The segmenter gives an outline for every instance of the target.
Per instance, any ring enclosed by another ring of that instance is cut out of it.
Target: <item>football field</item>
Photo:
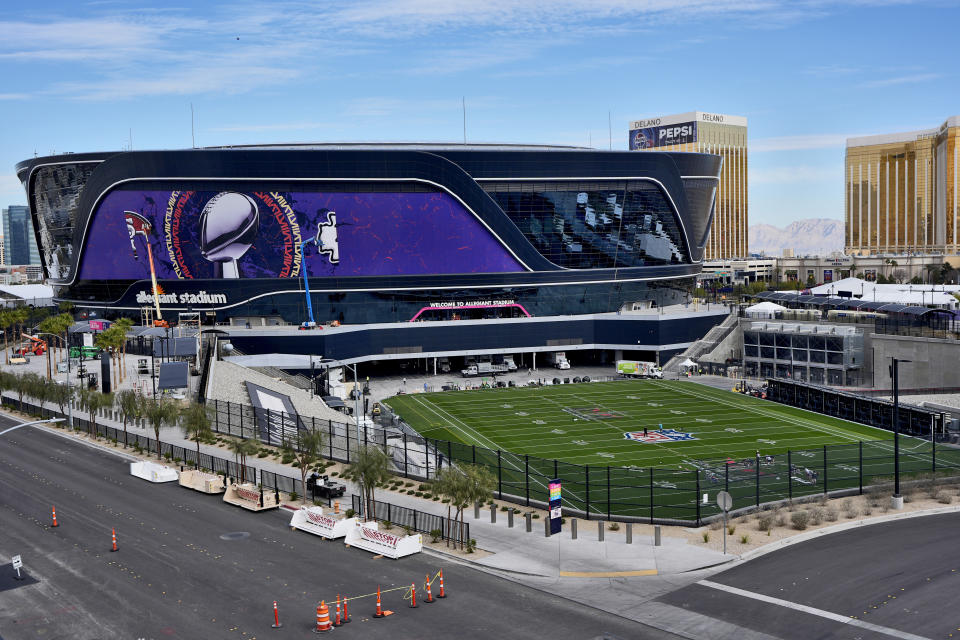
[[[891,439],[891,433],[866,426],[687,381],[627,380],[600,383],[446,392],[397,396],[386,403],[422,436],[583,465],[597,465],[694,469],[697,461],[752,458],[797,450],[809,450],[829,445]]]

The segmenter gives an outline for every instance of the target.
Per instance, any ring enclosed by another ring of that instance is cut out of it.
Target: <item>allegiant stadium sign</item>
[[[226,294],[214,294],[208,293],[204,290],[194,293],[159,293],[156,300],[160,304],[180,304],[203,305],[218,305],[227,304],[227,298]],[[154,304],[154,295],[145,291],[139,291],[136,297],[137,304]]]

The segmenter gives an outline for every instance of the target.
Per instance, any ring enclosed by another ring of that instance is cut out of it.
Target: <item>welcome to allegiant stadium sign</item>
[[[175,304],[210,305],[227,304],[227,298],[226,294],[211,294],[202,289],[201,291],[194,293],[162,293],[158,295],[158,304]],[[140,291],[136,297],[137,304],[154,304],[154,295],[145,291]]]

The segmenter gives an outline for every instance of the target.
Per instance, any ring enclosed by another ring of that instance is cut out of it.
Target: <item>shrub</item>
[[[259,458],[264,458],[269,454],[266,452],[262,451],[257,454],[258,459]]]
[[[383,522],[383,526],[385,530],[389,530],[393,528],[393,524],[388,520],[384,521]],[[436,541],[435,539],[434,542]]]
[[[837,510],[833,507],[826,507],[824,511],[824,516],[825,520],[829,522],[833,522],[837,521],[838,517]]]
[[[429,486],[426,484],[421,483],[418,487],[418,490],[424,492],[429,490]]]
[[[704,531],[702,534],[702,538],[704,543],[708,543],[710,539],[710,535],[709,531]]]
[[[439,501],[440,499],[440,497],[438,496],[433,496],[432,499],[434,501]]]
[[[728,535],[734,535],[736,530],[736,525],[730,524],[729,524],[727,528],[727,531]]]
[[[335,471],[330,474],[331,477],[335,477],[339,475],[339,473]]]
[[[442,535],[442,529],[432,529],[430,532],[431,542],[435,543],[439,542]]]
[[[356,514],[355,510],[351,508],[347,508],[345,512],[345,517],[347,518],[351,518],[355,516]]]
[[[508,507],[506,506],[501,506],[500,511],[502,512],[506,512],[508,509]]]
[[[806,511],[795,511],[791,517],[791,522],[794,529],[799,530],[804,530],[807,528],[810,517]]]
[[[843,508],[844,516],[849,519],[855,518],[859,515],[859,511],[854,504],[852,500],[846,500],[843,504]]]
[[[782,527],[787,525],[787,519],[786,514],[777,510],[776,512],[775,525]]]
[[[539,514],[535,513],[532,516],[533,519],[539,519]]]
[[[291,501],[295,501],[299,498],[299,494],[294,490],[289,493],[289,498]]]
[[[621,528],[620,527],[619,523],[615,522],[611,522],[607,528],[611,531],[617,531]]]
[[[817,506],[809,509],[809,525],[817,526],[821,524],[825,517],[825,508]]]
[[[749,542],[749,535],[747,534],[742,534],[740,538],[741,545],[742,544],[748,544]]]
[[[953,500],[953,496],[951,494],[941,491],[937,499],[939,503],[946,504],[951,504]]]
[[[770,514],[764,514],[760,519],[758,523],[758,530],[763,531],[769,532],[773,525],[774,521],[774,516]]]
[[[444,498],[442,501],[443,504],[447,504],[450,503],[450,499],[448,498]]]
[[[423,495],[424,494],[420,491],[415,491],[414,494],[417,497],[422,497]]]
[[[412,482],[407,482],[403,485],[408,488],[415,486],[414,485],[414,483]]]
[[[433,497],[431,493],[427,492],[422,494],[425,499],[430,499]]]

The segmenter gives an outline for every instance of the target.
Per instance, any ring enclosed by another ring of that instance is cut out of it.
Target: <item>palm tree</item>
[[[180,415],[180,425],[188,439],[195,440],[197,448],[196,468],[199,468],[200,454],[200,444],[202,440],[206,440],[212,436],[212,431],[210,427],[210,420],[205,406],[197,403],[192,403],[182,409]]]
[[[238,468],[239,476],[239,482],[244,484],[245,478],[246,457],[250,455],[255,455],[259,450],[259,445],[256,440],[250,439],[240,439],[239,438],[230,442],[229,447],[231,451],[235,454],[235,462]]]
[[[117,320],[114,325],[119,327],[122,338],[119,346],[121,351],[120,360],[120,382],[122,383],[125,378],[125,360],[127,340],[127,333],[133,325],[133,321],[129,317],[124,317]]]
[[[344,471],[343,476],[362,485],[363,497],[365,501],[367,520],[375,520],[375,488],[384,485],[390,478],[389,464],[390,460],[387,454],[375,446],[359,446],[352,452],[352,464]]]
[[[10,361],[9,359],[8,340],[8,330],[14,325],[14,318],[11,310],[0,311],[0,329],[2,329],[4,341],[5,363],[9,365]]]
[[[139,394],[135,391],[130,389],[120,391],[116,395],[116,400],[117,408],[121,414],[123,423],[124,433],[124,447],[128,442],[128,435],[127,426],[128,420],[132,420],[136,421],[141,415],[143,403]]]
[[[293,443],[293,455],[298,464],[301,473],[302,487],[302,501],[306,502],[306,478],[310,465],[317,461],[319,457],[319,453],[323,446],[324,442],[324,436],[322,432],[315,429],[299,429]]]
[[[434,492],[443,496],[449,500],[447,522],[451,522],[451,508],[456,509],[452,519],[454,522],[458,522],[462,512],[469,504],[468,487],[465,474],[455,468],[448,466],[437,471],[433,485]],[[449,546],[453,535],[448,530],[447,535],[447,546]]]
[[[177,419],[179,411],[177,405],[172,401],[162,397],[144,400],[142,412],[144,416],[152,427],[154,432],[157,443],[157,456],[158,460],[162,459],[160,449],[160,430],[163,425],[172,423]]]

